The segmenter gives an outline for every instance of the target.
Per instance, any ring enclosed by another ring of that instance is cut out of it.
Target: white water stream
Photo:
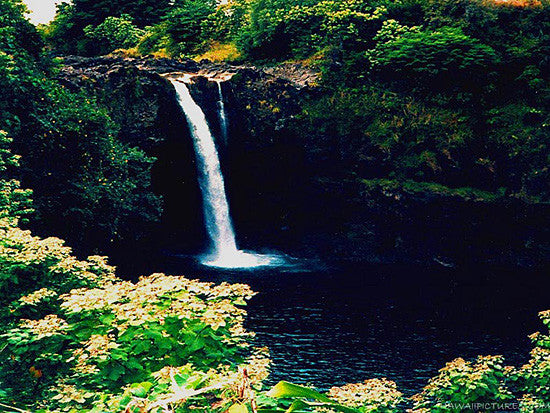
[[[221,133],[223,141],[226,145],[228,142],[228,121],[225,108],[225,103],[223,94],[222,83],[221,81],[217,81],[219,96],[218,104]]]

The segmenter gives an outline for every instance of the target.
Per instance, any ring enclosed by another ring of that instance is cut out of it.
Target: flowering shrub
[[[78,407],[79,412],[105,404],[112,411],[126,408],[131,399],[127,397],[134,383],[143,383],[140,388],[143,398],[151,392],[156,395],[167,390],[166,383],[156,377],[165,377],[162,372],[169,366],[178,366],[171,372],[178,376],[184,367],[186,380],[197,375],[202,378],[193,385],[210,384],[221,377],[229,383],[228,377],[245,361],[248,334],[242,327],[245,311],[237,307],[254,294],[247,285],[217,285],[157,274],[141,278],[136,284],[119,280],[109,274],[94,287],[82,287],[59,296],[58,314],[51,314],[39,319],[25,319],[3,335],[8,347],[9,360],[5,382],[13,391],[12,397],[23,396],[28,400],[33,394],[37,403],[44,403],[51,408]],[[42,289],[19,299],[22,305],[33,305],[52,296],[54,290]],[[258,371],[254,373],[259,380],[265,376],[266,361],[257,355],[249,361]]]
[[[529,337],[536,346],[531,352],[531,358],[529,362],[516,371],[514,378],[516,380],[520,390],[525,393],[521,399],[522,411],[527,412],[541,411],[543,407],[547,406],[550,401],[550,335],[546,334],[536,333]],[[540,313],[540,317],[544,324],[550,328],[550,311],[545,311]]]
[[[504,385],[505,370],[503,364],[503,358],[499,356],[481,356],[473,363],[460,358],[456,359],[445,366],[436,377],[431,379],[429,383],[420,394],[413,397],[415,411],[422,412],[453,412],[457,405],[468,403],[502,402],[513,399],[513,395]]]
[[[84,261],[78,260],[71,255],[72,251],[62,240],[55,238],[48,238],[44,239],[34,236],[29,232],[13,226],[8,220],[0,220],[0,302],[1,306],[0,317],[4,317],[4,325],[21,316],[44,315],[49,311],[54,311],[58,295],[69,292],[72,288],[97,286],[114,281],[114,268],[107,265],[104,257],[93,256]]]
[[[334,387],[329,390],[328,396],[337,402],[343,405],[356,408],[361,412],[369,413],[380,412],[392,412],[397,411],[398,404],[403,400],[402,393],[397,390],[397,385],[393,382],[386,379],[370,379],[362,383],[350,384],[340,387]]]
[[[448,363],[445,368],[441,369],[439,375],[431,380],[421,393],[413,396],[414,412],[454,412],[458,406],[511,406],[523,413],[542,411],[547,408],[550,398],[550,336],[546,334],[536,333],[529,337],[536,346],[531,352],[531,358],[522,368],[504,367],[502,356],[490,356],[480,357],[474,362],[466,361],[460,358]],[[546,326],[550,328],[550,311],[540,312],[540,317]]]

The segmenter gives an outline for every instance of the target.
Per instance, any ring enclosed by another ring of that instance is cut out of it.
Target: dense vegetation
[[[18,0],[0,0],[0,345],[0,406],[8,411],[127,412],[290,412],[295,411],[384,412],[403,411],[407,406],[418,412],[452,412],[463,407],[502,410],[515,401],[522,412],[535,412],[550,401],[550,336],[538,333],[531,336],[534,347],[529,362],[520,368],[505,367],[502,357],[481,357],[474,361],[458,359],[448,364],[419,394],[407,400],[392,381],[376,379],[332,389],[327,394],[282,382],[266,393],[262,385],[269,363],[265,350],[250,348],[243,325],[245,301],[254,293],[245,285],[211,284],[155,274],[133,283],[116,278],[115,270],[99,255],[79,260],[59,238],[44,238],[49,234],[62,235],[80,254],[135,238],[160,215],[160,200],[150,190],[150,167],[155,160],[117,140],[117,127],[104,108],[83,92],[71,92],[56,79],[57,64],[50,54],[103,54],[124,47],[125,53],[199,57],[205,53],[214,58],[269,63],[297,60],[322,72],[323,97],[308,103],[293,125],[295,137],[315,134],[326,149],[316,154],[321,165],[331,163],[331,177],[362,180],[366,186],[401,184],[424,190],[472,187],[487,193],[518,197],[532,202],[547,201],[550,195],[549,103],[550,5],[546,0],[500,2],[485,0],[404,0],[400,1],[236,0],[219,5],[209,0],[150,1],[78,0],[60,6],[55,22],[39,31],[24,18],[24,8]],[[550,328],[550,312],[542,312],[541,319]],[[20,227],[28,222],[41,236]]]
[[[137,149],[125,146],[116,139],[117,128],[105,111],[87,95],[71,92],[55,80],[56,62],[44,55],[42,41],[35,27],[23,18],[21,5],[16,2],[2,1],[0,12],[1,30],[0,51],[0,85],[3,93],[0,102],[0,129],[7,131],[13,139],[13,148],[23,158],[16,175],[26,187],[33,188],[35,214],[32,227],[47,235],[54,233],[67,239],[81,251],[102,250],[113,242],[134,239],[151,223],[158,219],[160,211],[160,200],[150,192],[150,170],[153,160]]]

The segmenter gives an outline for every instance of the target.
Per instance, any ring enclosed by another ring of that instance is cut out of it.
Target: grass
[[[225,43],[213,42],[210,46],[207,51],[202,54],[195,57],[195,60],[198,61],[205,59],[209,60],[213,62],[233,62],[238,60],[242,57],[236,46],[232,43]]]

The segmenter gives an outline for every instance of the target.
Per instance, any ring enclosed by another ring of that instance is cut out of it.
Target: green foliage
[[[0,0],[0,50],[10,55],[27,55],[34,58],[38,58],[42,51],[43,43],[34,26],[28,20],[23,17],[26,9],[21,0]]]
[[[329,403],[331,402],[328,397],[317,392],[307,387],[297,385],[283,381],[279,383],[275,386],[266,394],[268,397],[279,398],[295,398],[302,397],[300,398],[312,399],[320,402]]]
[[[445,89],[458,85],[461,89],[478,88],[487,81],[483,78],[491,71],[496,59],[496,54],[491,48],[464,34],[459,28],[443,28],[436,31],[425,31],[415,27],[409,28],[401,26],[395,21],[389,20],[384,23],[381,29],[375,37],[376,45],[369,53],[369,59],[374,68],[385,72],[386,78],[391,76],[392,80],[410,82],[414,84],[419,82],[423,85],[429,86],[431,91],[441,88]]]
[[[378,177],[405,179],[430,180],[444,184],[468,184],[467,176],[460,181],[454,174],[457,167],[466,170],[477,161],[473,152],[469,160],[466,156],[472,139],[472,130],[465,115],[459,111],[427,106],[416,99],[389,92],[379,87],[370,87],[363,90],[345,89],[307,104],[301,116],[293,126],[293,130],[305,140],[313,133],[318,137],[311,143],[326,150],[312,152],[317,156],[320,172],[351,177],[356,176],[373,178]]]
[[[535,412],[550,401],[550,334],[535,333],[529,337],[535,346],[531,353],[531,358],[528,363],[516,371],[514,377],[516,384],[524,394],[522,398],[523,412]],[[550,330],[550,311],[540,312],[540,317],[546,327]]]
[[[135,236],[122,231],[131,228],[129,222],[151,222],[157,219],[159,212],[159,201],[150,191],[150,169],[153,162],[140,151],[125,146],[116,140],[114,127],[108,116],[84,96],[75,95],[62,88],[50,89],[43,98],[49,105],[49,112],[36,123],[29,119],[26,140],[15,140],[16,149],[24,156],[21,170],[24,183],[35,190],[37,217],[45,231],[61,234],[82,248],[103,248],[113,241]]]
[[[137,46],[137,50],[139,54],[146,55],[162,52],[166,53],[170,45],[170,39],[166,31],[166,25],[163,23],[151,27],[147,27],[144,34],[141,38]]]
[[[371,179],[377,178],[431,182],[452,187],[470,187],[494,193],[504,187],[507,194],[531,200],[548,200],[550,149],[546,142],[548,118],[540,103],[529,104],[525,102],[493,107],[485,112],[472,110],[478,107],[472,94],[454,94],[449,97],[431,90],[429,99],[419,91],[420,80],[412,94],[407,90],[392,90],[377,82],[372,85],[358,88],[338,88],[329,95],[318,97],[304,104],[302,114],[291,123],[293,132],[305,144],[320,175],[355,177]],[[529,71],[525,81],[545,84],[535,71]],[[456,79],[443,83],[458,85]],[[545,93],[546,85],[538,91]]]
[[[525,197],[536,197],[547,200],[550,195],[550,178],[549,174],[550,150],[550,144],[547,139],[549,126],[550,116],[541,109],[530,105],[517,103],[504,106],[496,107],[487,113],[487,121],[490,126],[489,137],[493,159],[498,160],[501,167],[500,172],[501,185],[505,185]]]
[[[140,151],[121,144],[115,137],[116,129],[106,113],[98,108],[94,102],[84,95],[76,95],[63,88],[49,89],[43,98],[49,108],[38,124],[29,122],[27,132],[35,130],[23,140],[15,142],[17,150],[23,157],[21,168],[24,183],[34,189],[37,225],[45,233],[53,233],[63,236],[82,251],[98,250],[106,248],[113,242],[123,239],[128,241],[140,236],[140,231],[146,230],[147,226],[158,218],[160,211],[159,200],[150,191],[150,170],[153,160],[147,157]]]
[[[75,37],[78,30],[75,26],[75,22],[73,21],[74,7],[73,3],[64,2],[57,4],[57,9],[55,17],[50,24],[41,28],[43,36],[47,44],[61,54],[67,54],[76,53],[78,39]]]
[[[304,412],[317,411],[325,411],[347,413],[388,413],[397,412],[400,404],[403,400],[401,393],[397,391],[395,383],[382,379],[371,379],[359,384],[350,384],[340,387],[333,387],[326,395],[318,392],[313,389],[284,381],[280,382],[259,399],[259,412],[285,412],[290,413],[296,411]]]
[[[294,411],[300,411],[308,409],[330,409],[330,411],[336,411],[346,413],[357,413],[359,410],[352,409],[334,402],[326,396],[316,391],[306,387],[297,385],[283,381],[279,383],[268,392],[267,391],[266,396],[278,399],[289,399],[293,400],[288,408],[284,407],[278,411],[290,413]],[[269,409],[273,410],[277,411],[277,409]]]
[[[96,44],[93,38],[85,36],[85,28],[90,26],[97,27],[110,17],[128,20],[125,16],[130,16],[132,22],[139,28],[158,24],[170,6],[170,0],[75,0],[70,3],[61,3],[58,7],[58,11],[55,19],[46,30],[46,36],[49,42],[59,51],[66,54],[96,54],[104,52],[105,43]],[[108,30],[107,36],[112,42],[114,28]]]
[[[100,47],[100,54],[106,54],[117,49],[135,47],[139,42],[141,38],[145,35],[145,31],[140,29],[134,25],[131,16],[123,14],[120,18],[109,16],[100,24],[96,26],[88,26],[83,29],[86,37],[97,43],[96,47]]]
[[[171,1],[167,0],[73,0],[74,8],[74,21],[81,24],[83,28],[90,24],[94,25],[100,23],[110,16],[119,17],[123,15],[129,15],[138,27],[142,28],[148,26],[158,23],[165,14],[170,5]],[[82,23],[87,22],[87,24]]]
[[[213,23],[210,19],[216,9],[216,2],[212,0],[185,0],[178,2],[175,8],[168,13],[164,25],[166,33],[170,40],[169,50],[172,56],[176,56],[191,55],[201,51],[205,44],[211,37],[213,30]]]
[[[29,215],[32,211],[30,198],[32,191],[21,189],[18,181],[13,178],[15,172],[14,168],[19,167],[19,157],[12,154],[10,148],[12,141],[8,136],[6,132],[0,130],[0,220],[12,225]]]
[[[230,2],[226,7],[237,15],[236,43],[245,58],[259,61],[309,58],[313,55],[322,72],[322,84],[329,92],[306,103],[302,116],[293,124],[293,130],[314,158],[313,166],[321,175],[408,180],[437,183],[454,188],[467,187],[495,193],[504,187],[506,194],[532,200],[548,200],[550,150],[544,138],[547,134],[550,67],[548,63],[549,45],[550,6],[548,2],[443,1],[417,0],[358,2],[253,0]]]
[[[38,35],[35,28],[20,16],[18,21],[15,16],[22,9],[14,6],[15,2],[4,1],[0,5],[0,18],[13,23],[0,43],[0,85],[4,95],[0,102],[0,129],[7,131],[12,138],[14,151],[22,156],[21,166],[12,177],[20,179],[25,187],[33,189],[36,212],[31,225],[46,234],[61,235],[79,248],[80,252],[88,253],[92,250],[103,250],[116,241],[137,239],[160,214],[160,201],[150,190],[150,171],[153,160],[140,151],[121,144],[116,138],[117,129],[105,111],[83,93],[73,93],[52,79],[53,62],[42,56],[35,48],[34,43],[25,43],[27,47],[21,46],[18,36],[28,36],[29,42]]]
[[[283,59],[291,57],[304,58],[330,45],[344,50],[364,48],[379,26],[379,20],[384,15],[385,8],[375,8],[361,1],[338,2],[332,1],[300,1],[286,2],[275,0],[261,0],[251,2],[248,13],[249,17],[244,19],[244,27],[238,39],[238,43],[246,56],[253,58],[274,59]]]
[[[431,380],[421,393],[414,397],[415,409],[424,409],[431,412],[451,412],[455,411],[465,404],[482,403],[501,403],[514,400],[512,393],[505,386],[505,372],[503,364],[503,358],[499,356],[478,357],[475,362],[469,362],[459,358],[447,364],[445,368],[441,369],[439,375]]]
[[[490,202],[494,202],[505,198],[503,189],[497,192],[488,192],[469,187],[459,188],[450,188],[440,184],[429,182],[421,182],[410,180],[405,181],[384,179],[372,179],[370,180],[362,180],[364,187],[367,192],[382,193],[393,193],[397,191],[409,194],[422,194],[439,195],[445,197],[458,197],[464,200],[470,200]]]

